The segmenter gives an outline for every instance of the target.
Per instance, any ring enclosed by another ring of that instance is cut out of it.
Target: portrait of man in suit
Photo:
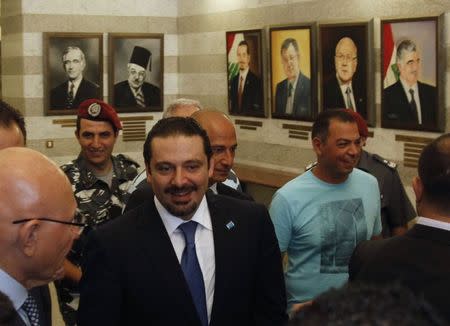
[[[130,59],[127,65],[128,79],[115,84],[114,87],[114,105],[119,109],[124,107],[128,108],[132,107],[138,110],[144,110],[150,107],[161,107],[161,93],[160,88],[146,81],[147,74],[147,70],[151,71],[152,54],[150,50],[140,46],[134,46]]]
[[[362,83],[358,82],[355,78],[358,65],[358,49],[353,39],[345,35],[337,42],[335,50],[334,59],[335,74],[329,77],[323,84],[323,109],[344,108],[349,108],[358,113],[367,120],[366,103],[366,95]]]
[[[285,293],[280,254],[273,225],[264,205],[207,192],[209,178],[213,172],[212,148],[205,130],[192,118],[172,117],[159,120],[150,131],[144,144],[144,157],[148,181],[152,187],[154,195],[139,206],[101,228],[92,231],[85,250],[85,260],[80,288],[79,325],[191,325],[212,326],[227,325],[282,326],[287,322]]]
[[[420,81],[422,64],[421,59],[421,54],[415,42],[410,39],[404,39],[398,42],[396,49],[396,66],[398,70],[398,80],[393,84],[383,90],[382,105],[383,127],[411,129],[419,129],[432,130],[436,128],[437,118],[437,91],[435,86]]]
[[[275,110],[274,114],[278,117],[310,118],[312,113],[311,108],[311,86],[310,79],[303,74],[300,70],[300,49],[297,40],[293,38],[286,38],[281,45],[281,62],[286,79],[283,80],[276,85],[275,102]]]
[[[249,43],[245,40],[239,42],[236,52],[239,68],[239,72],[230,81],[230,114],[261,116],[264,116],[263,95],[264,96],[261,78],[250,70],[250,65],[251,57],[249,47]]]
[[[86,67],[86,61],[84,52],[77,46],[67,46],[62,53],[62,66],[66,74],[67,80],[50,90],[50,105],[51,109],[77,109],[80,103],[87,99],[94,98],[99,98],[101,95],[101,89],[97,84],[87,79],[82,75]]]

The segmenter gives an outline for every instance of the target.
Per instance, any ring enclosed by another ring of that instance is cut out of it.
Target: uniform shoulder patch
[[[313,162],[309,164],[305,167],[305,171],[308,171],[315,167],[317,164],[317,162]]]
[[[392,169],[396,169],[397,165],[396,163],[385,159],[382,157],[376,154],[373,154],[373,158],[377,161],[387,166]]]

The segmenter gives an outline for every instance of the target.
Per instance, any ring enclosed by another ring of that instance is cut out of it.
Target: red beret
[[[90,120],[108,121],[118,130],[123,129],[119,118],[114,108],[107,103],[97,99],[87,99],[80,104],[78,110],[78,117]]]
[[[354,118],[357,124],[360,136],[363,137],[367,138],[369,134],[367,124],[363,117],[358,113],[350,109],[346,109],[347,112],[351,114]]]

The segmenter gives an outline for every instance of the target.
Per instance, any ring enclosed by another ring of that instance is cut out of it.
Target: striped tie
[[[143,95],[141,89],[136,95],[135,97],[137,105],[142,108],[145,108],[146,107]]]
[[[74,83],[70,82],[69,81],[70,86],[69,87],[69,91],[67,95],[68,108],[72,108],[73,103],[74,99]]]

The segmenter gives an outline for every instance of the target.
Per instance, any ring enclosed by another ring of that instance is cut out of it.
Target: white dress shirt
[[[346,108],[350,108],[350,107],[347,102],[347,88],[350,88],[350,99],[352,103],[353,110],[356,112],[358,112],[354,98],[354,94],[352,86],[352,82],[345,84],[340,83],[340,89],[345,102]],[[339,79],[338,80],[339,82]]]
[[[418,85],[416,82],[412,87],[408,85],[407,85],[405,81],[400,78],[401,83],[406,94],[409,103],[413,99],[409,90],[412,89],[414,90],[414,98],[416,105],[418,117],[418,123],[422,125],[421,106],[419,94]]]
[[[28,295],[28,292],[26,288],[11,276],[2,269],[0,267],[0,291],[7,295],[13,304],[15,309],[23,320],[26,325],[29,326],[31,325],[29,320],[25,312],[21,308],[26,299]]]
[[[82,80],[82,78],[80,78],[78,79],[73,81],[69,81],[68,84],[67,94],[69,94],[71,85],[72,84],[74,85],[73,94],[73,98],[75,98],[77,93],[77,91],[79,87]]]
[[[427,226],[441,229],[445,230],[450,231],[450,223],[429,218],[419,216],[416,222],[416,224],[419,224]]]
[[[199,263],[203,276],[204,281],[207,307],[208,317],[210,321],[214,295],[215,281],[215,261],[214,242],[211,218],[205,195],[191,220],[198,223],[197,229],[195,233],[195,241],[196,251]],[[183,223],[188,222],[169,213],[154,195],[154,200],[157,210],[161,217],[174,249],[179,262],[181,262],[182,254],[185,247],[185,241],[183,233],[177,227]]]

